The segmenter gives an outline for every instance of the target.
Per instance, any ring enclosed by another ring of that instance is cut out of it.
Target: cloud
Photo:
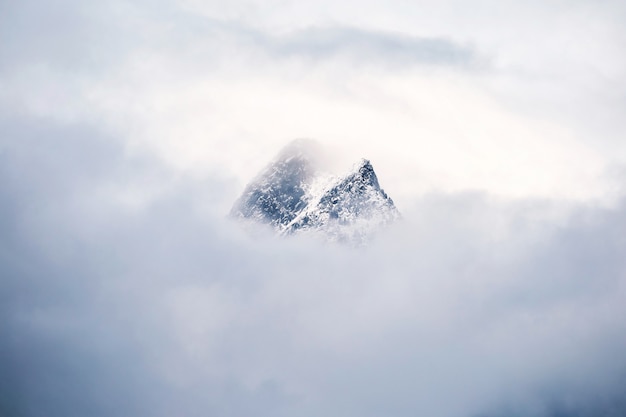
[[[141,37],[126,26],[133,17],[127,13],[121,16],[112,4],[108,7],[88,5],[72,0],[62,0],[53,4],[28,0],[20,3],[3,3],[2,8],[2,36],[6,40],[0,48],[0,70],[3,75],[9,74],[16,69],[22,69],[26,66],[49,67],[75,75],[100,74],[114,62],[123,60]]]
[[[0,50],[3,72],[26,66],[52,66],[57,70],[85,76],[101,75],[118,65],[122,65],[141,49],[146,52],[163,51],[202,61],[202,57],[208,58],[203,65],[215,59],[222,61],[237,53],[265,56],[270,59],[306,58],[314,62],[331,58],[375,65],[411,65],[420,64],[468,67],[477,60],[475,51],[445,38],[408,36],[399,32],[379,31],[334,24],[297,29],[280,35],[246,22],[218,17],[198,16],[177,6],[176,2],[163,2],[149,10],[139,1],[129,2],[118,1],[105,5],[87,5],[71,0],[65,0],[51,5],[29,0],[18,4],[3,5],[3,34],[10,42],[4,43]],[[202,45],[205,53],[199,53],[196,45]]]
[[[624,205],[609,209],[579,207],[565,216],[551,201],[497,200],[482,194],[434,194],[417,199],[404,214],[406,220],[363,251],[298,239],[279,240],[271,236],[248,237],[216,211],[221,199],[231,202],[227,185],[214,178],[201,181],[179,176],[155,159],[138,160],[93,126],[65,126],[13,122],[10,128],[19,139],[2,148],[2,300],[0,406],[4,414],[29,416],[128,415],[318,415],[370,416],[427,414],[434,416],[519,415],[534,416],[623,414],[624,342],[624,242],[619,232],[626,219]],[[157,182],[156,192],[144,194],[139,205],[119,198],[120,189],[132,187],[140,194],[143,185]]]
[[[515,197],[613,200],[615,184],[606,178],[607,171],[624,163],[619,76],[621,62],[612,51],[620,37],[609,38],[600,30],[585,38],[590,44],[605,44],[607,48],[592,48],[600,57],[586,60],[563,45],[579,45],[579,15],[589,7],[586,3],[570,12],[554,5],[503,5],[495,9],[504,19],[494,27],[481,12],[489,3],[472,12],[466,7],[407,5],[396,10],[371,1],[359,6],[372,13],[351,13],[356,7],[331,7],[326,18],[316,3],[262,9],[254,2],[238,2],[231,9],[214,2],[204,3],[214,12],[199,14],[185,2],[164,1],[150,6],[140,1],[87,5],[67,0],[55,6],[54,15],[66,16],[41,25],[34,24],[48,9],[34,1],[8,6],[3,27],[12,42],[7,44],[0,90],[0,107],[6,114],[29,115],[72,123],[93,123],[124,141],[126,148],[157,155],[178,170],[202,176],[218,172],[237,181],[240,188],[284,143],[296,137],[313,137],[333,146],[350,162],[362,156],[371,159],[400,206],[417,193],[439,190],[455,191],[474,189]],[[614,24],[606,16],[612,9],[612,3],[595,10],[593,21],[583,25]],[[551,31],[548,22],[561,18],[558,32]],[[601,62],[603,71],[592,69]]]
[[[410,37],[406,35],[362,30],[345,27],[328,27],[303,30],[280,38],[272,49],[276,50],[280,55],[306,57],[317,61],[324,58],[345,56],[354,58],[360,63],[376,63],[400,65],[404,67],[415,64],[436,65],[446,65],[462,67],[471,67],[478,59],[475,53],[471,48],[458,45],[446,39]]]
[[[553,3],[446,5],[375,2],[259,6],[254,2],[203,2],[201,16],[190,2],[118,2],[96,5],[64,0],[51,5],[29,1],[2,5],[0,63],[0,414],[12,416],[320,416],[373,416],[493,417],[624,416],[626,245],[622,236],[626,215],[621,176],[606,178],[606,173],[623,165],[619,96],[621,60],[614,52],[623,36],[615,3],[579,3],[572,9]],[[402,211],[404,220],[362,251],[299,238],[281,240],[261,232],[253,239],[224,217],[245,182],[289,139],[308,135],[333,144],[340,158],[370,157],[384,187]],[[490,68],[472,71],[488,55]]]

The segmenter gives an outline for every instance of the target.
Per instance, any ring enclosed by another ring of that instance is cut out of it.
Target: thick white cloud
[[[30,126],[11,126],[22,140],[5,150],[2,174],[2,369],[2,410],[7,415],[234,415],[330,415],[362,416],[427,414],[435,416],[480,415],[598,415],[612,409],[620,416],[624,369],[624,242],[620,232],[626,220],[624,209],[583,209],[564,217],[554,203],[538,201],[498,201],[481,194],[432,195],[416,201],[403,222],[364,250],[320,246],[318,242],[259,235],[253,240],[212,210],[229,196],[228,184],[182,178],[157,164],[128,157],[96,130],[42,126],[51,141],[44,145]],[[120,189],[137,189],[161,178],[161,192],[139,207],[116,197]]]
[[[95,6],[67,0],[50,5],[32,0],[0,6],[0,51],[0,414],[21,416],[215,415],[354,416],[624,416],[625,270],[623,167],[623,5],[613,2],[363,2],[115,2]],[[403,211],[404,221],[361,251],[299,239],[277,240],[261,233],[253,239],[223,218],[241,187],[285,142],[306,135],[327,144],[342,165],[362,156],[372,159],[383,186]]]

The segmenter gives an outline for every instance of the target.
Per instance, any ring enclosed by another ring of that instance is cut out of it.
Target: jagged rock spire
[[[358,165],[358,174],[360,181],[366,184],[370,184],[380,190],[380,188],[376,174],[370,161],[363,158]]]

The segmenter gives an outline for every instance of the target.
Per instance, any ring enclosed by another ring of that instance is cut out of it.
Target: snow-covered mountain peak
[[[393,202],[381,188],[372,164],[368,159],[361,159],[345,176],[333,177],[320,171],[317,167],[316,158],[320,156],[319,147],[315,141],[299,139],[290,143],[277,156],[246,188],[231,210],[231,216],[271,225],[279,234],[311,233],[320,234],[331,240],[362,244],[379,228],[399,218],[399,214]]]
[[[233,217],[253,220],[262,223],[267,223],[278,228],[286,225],[294,219],[296,215],[306,207],[309,188],[317,170],[315,145],[312,141],[300,139],[292,142],[282,149],[276,158],[257,175],[248,185],[241,196],[235,203],[231,211]]]

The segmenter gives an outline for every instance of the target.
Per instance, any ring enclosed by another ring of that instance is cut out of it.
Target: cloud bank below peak
[[[73,127],[11,122],[11,131],[22,139],[3,147],[0,182],[0,300],[0,385],[1,414],[25,416],[119,416],[216,415],[303,416],[338,415],[361,417],[430,415],[436,417],[521,415],[535,417],[624,415],[625,332],[626,248],[621,231],[626,223],[626,206],[623,202],[611,209],[581,206],[553,218],[554,201],[497,200],[478,193],[435,194],[422,197],[403,212],[405,219],[363,250],[327,246],[305,239],[248,238],[216,208],[235,199],[230,185],[215,178],[200,182],[172,171],[155,159],[135,160],[94,126]],[[159,191],[145,196],[141,204],[130,205],[118,195],[130,183],[136,193],[150,184]],[[41,128],[49,134],[41,143]]]

